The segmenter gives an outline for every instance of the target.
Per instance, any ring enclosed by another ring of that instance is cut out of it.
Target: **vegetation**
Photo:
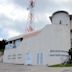
[[[69,58],[68,64],[72,64],[72,48],[70,48],[68,52]]]
[[[52,65],[48,67],[72,67],[72,64],[55,64],[57,65]]]
[[[7,40],[3,40],[1,41],[0,42],[0,51],[3,52],[4,52],[6,41]]]

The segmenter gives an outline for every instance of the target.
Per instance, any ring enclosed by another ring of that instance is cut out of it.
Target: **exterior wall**
[[[68,26],[64,25],[49,25],[43,29],[38,35],[28,39],[24,39],[24,42],[22,43],[26,44],[21,47],[26,48],[26,50],[24,51],[28,52],[32,52],[33,53],[34,51],[34,55],[38,53],[43,52],[44,54],[44,63],[42,64],[49,64],[58,63],[62,61],[61,59],[65,57],[63,56],[50,56],[51,54],[50,50],[51,52],[51,50],[56,51],[54,50],[61,51],[67,51],[70,47],[70,34]],[[63,55],[63,52],[58,52],[60,53],[56,52],[57,53],[59,54],[62,53]],[[36,63],[34,64],[38,64],[35,62],[37,61],[33,62],[33,64]],[[54,52],[53,53],[52,55],[56,53]]]
[[[70,36],[71,46],[72,49],[72,32],[70,32]]]
[[[11,49],[7,49],[4,51],[3,62],[6,63],[21,64],[24,64],[24,60],[23,57],[24,59],[24,54],[23,50],[18,50],[15,48]]]
[[[53,25],[47,25],[44,29],[40,30],[38,34],[34,36],[28,38],[24,38],[21,44],[18,48],[13,49],[9,49],[5,50],[3,60],[4,63],[14,63],[23,64],[28,64],[29,62],[33,65],[44,65],[49,64],[47,65],[62,63],[65,58],[66,60],[67,54],[66,50],[67,51],[68,51],[70,47],[70,33],[69,29],[70,30],[68,26],[66,25],[57,25],[51,24]],[[42,58],[41,53],[43,54],[43,63],[39,64],[41,63],[37,64],[37,55],[41,56],[39,57]],[[13,58],[9,60],[8,57],[8,55],[12,54],[13,56],[14,52],[16,54],[16,58],[14,60]],[[19,55],[17,54],[21,54],[21,59],[18,59],[18,57]],[[27,55],[29,54],[29,59],[27,59]],[[27,60],[29,60],[28,63],[27,62]]]
[[[72,49],[72,20],[70,20],[70,32],[71,30],[70,34],[71,46]]]
[[[72,30],[72,20],[70,20],[70,30]]]

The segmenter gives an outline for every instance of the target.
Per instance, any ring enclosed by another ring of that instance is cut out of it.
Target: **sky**
[[[27,8],[29,7],[29,0],[0,0],[0,40],[5,39],[7,39],[12,37],[17,36],[21,34],[24,34],[25,32],[26,27],[29,25],[28,17],[29,11]],[[33,11],[34,17],[33,23],[32,26],[35,30],[39,29],[43,27],[48,24],[51,24],[49,17],[50,16],[56,11],[63,10],[67,11],[69,14],[72,14],[72,0],[35,0],[35,6]]]

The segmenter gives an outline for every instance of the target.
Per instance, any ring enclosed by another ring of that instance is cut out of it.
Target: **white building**
[[[37,65],[48,65],[46,64],[50,65],[62,63],[66,59],[68,55],[67,51],[69,50],[71,45],[70,38],[70,16],[67,12],[63,11],[58,11],[54,13],[50,18],[52,22],[52,24],[46,26],[42,29],[37,31],[33,31],[26,34],[15,37],[8,40],[4,53],[3,60],[4,63],[9,63],[20,64],[24,64],[28,65],[26,64]]]

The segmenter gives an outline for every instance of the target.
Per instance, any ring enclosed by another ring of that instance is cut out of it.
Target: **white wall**
[[[34,34],[31,34],[30,37],[26,37],[26,39],[24,36],[24,41],[23,39],[22,43],[19,48],[7,50],[5,50],[4,55],[3,63],[4,62],[5,63],[9,63],[9,60],[11,64],[13,62],[15,63],[26,64],[26,53],[31,53],[32,55],[32,63],[33,65],[37,65],[37,53],[43,53],[43,65],[50,64],[48,65],[52,64],[61,63],[62,61],[66,56],[56,56],[57,55],[62,55],[60,54],[64,55],[68,55],[67,54],[65,51],[69,50],[70,46],[70,34],[69,27],[66,25],[59,25],[51,24],[53,25],[48,25],[43,29],[39,31]],[[11,61],[11,60],[6,59],[9,57],[6,57],[12,53],[13,55],[15,52],[16,56],[16,59],[12,59],[12,62]],[[21,53],[22,54],[22,58],[20,59],[17,58],[17,54],[18,54]],[[56,52],[51,52],[54,51]],[[53,55],[54,55],[54,56],[50,56]]]
[[[72,20],[70,20],[70,29],[72,29]]]
[[[29,52],[34,52],[34,55],[39,52],[43,52],[45,55],[44,54],[45,58],[44,60],[45,60],[44,64],[48,64],[46,63],[50,64],[53,63],[51,64],[55,63],[59,63],[61,60],[59,59],[65,56],[60,57],[56,56],[57,57],[53,56],[55,57],[51,56],[50,55],[50,50],[64,50],[65,51],[69,49],[70,47],[70,36],[69,27],[65,25],[49,25],[43,29],[39,34],[31,38],[25,39],[24,38],[24,43],[22,47],[25,48],[25,52],[31,51]],[[34,63],[36,64],[35,61]]]

